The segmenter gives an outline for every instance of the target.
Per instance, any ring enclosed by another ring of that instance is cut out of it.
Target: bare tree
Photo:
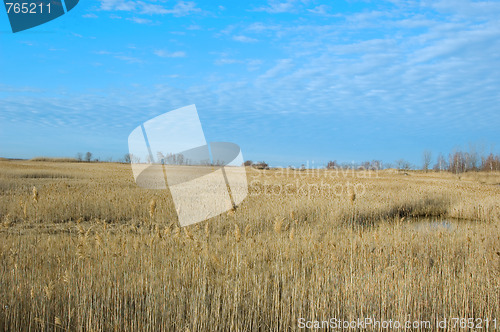
[[[126,153],[123,158],[124,163],[131,163],[132,159],[132,155],[130,153]]]
[[[383,168],[383,162],[380,160],[372,160],[371,165],[371,169],[374,170],[382,170]]]
[[[337,161],[329,161],[326,166],[327,169],[334,169],[338,168],[338,164]]]
[[[445,170],[446,170],[447,166],[446,160],[442,153],[439,153],[439,154],[437,158],[436,164],[434,166],[434,170],[437,171],[441,172]]]
[[[466,158],[465,153],[456,150],[455,152],[449,154],[449,166],[448,168],[450,172],[458,174],[459,173],[465,172],[467,168],[466,162]]]
[[[86,152],[85,156],[85,160],[86,162],[90,162],[92,159],[92,153],[90,152]]]
[[[159,151],[157,153],[157,158],[156,162],[160,163],[163,162],[164,162],[165,157],[163,153]]]
[[[177,164],[180,165],[185,165],[185,161],[184,156],[183,154],[177,154]]]
[[[396,161],[397,168],[400,170],[409,170],[411,168],[411,164],[407,161],[403,159],[400,159]]]
[[[80,152],[78,152],[76,156],[76,158],[79,162],[83,161],[83,154]]]
[[[429,169],[432,159],[432,152],[429,150],[424,150],[422,155],[422,159],[423,163],[422,169],[427,172]]]
[[[361,162],[359,166],[357,167],[358,169],[369,170],[371,165],[372,164],[368,161],[363,161],[365,162]]]
[[[480,158],[477,145],[473,143],[469,143],[469,151],[467,161],[467,168],[470,170],[478,170],[479,166],[479,162]]]
[[[488,157],[484,158],[484,160],[482,164],[482,170],[485,171],[496,171],[500,170],[500,155],[496,155],[496,156],[492,153],[490,153],[490,155]]]

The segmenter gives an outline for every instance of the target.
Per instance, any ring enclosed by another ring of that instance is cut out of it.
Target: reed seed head
[[[32,190],[33,195],[33,199],[35,202],[36,203],[38,202],[39,196],[38,191],[35,185]]]
[[[251,231],[251,228],[249,223],[245,228],[244,232],[244,236],[247,237],[248,237]]]
[[[356,199],[356,195],[354,191],[352,192],[351,192],[350,196],[350,200],[351,204],[355,204],[354,203]]]
[[[187,239],[192,240],[193,240],[193,236],[192,234],[187,227],[184,227],[184,232]]]
[[[209,224],[208,221],[206,224],[205,222],[204,230],[206,238],[208,239],[210,235],[210,231]]]
[[[277,218],[274,224],[274,230],[276,234],[277,234],[281,233],[284,220],[284,218]]]
[[[240,242],[241,238],[241,234],[240,229],[238,225],[239,224],[235,224],[234,230],[234,234],[236,242]]]
[[[150,203],[149,210],[150,217],[153,218],[155,214],[157,205],[156,199],[152,199]]]

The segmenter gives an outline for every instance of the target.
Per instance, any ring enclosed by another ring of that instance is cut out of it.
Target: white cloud
[[[265,24],[261,22],[257,22],[250,24],[246,29],[247,31],[251,31],[257,33],[261,33],[269,31],[275,31],[283,29],[284,27],[280,25],[273,25]]]
[[[117,0],[100,0],[101,3],[100,10],[109,11],[113,10],[116,11],[135,11],[137,6],[135,1]]]
[[[257,42],[258,40],[253,38],[242,35],[235,35],[237,36],[233,36],[233,40],[245,43],[250,43]]]
[[[317,6],[312,9],[308,9],[308,11],[314,14],[323,15],[329,15],[329,11],[331,10],[331,7],[327,5],[321,5]]]
[[[191,24],[193,25],[189,25],[189,26],[185,28],[188,30],[200,30],[202,29],[201,26],[195,24]]]
[[[328,50],[335,54],[355,54],[378,53],[376,52],[384,53],[388,52],[388,51],[397,47],[395,39],[371,39],[358,42],[345,44],[337,44],[329,46]]]
[[[184,16],[189,15],[193,13],[196,13],[201,12],[201,9],[196,7],[196,3],[191,1],[180,1],[172,8],[174,9],[167,11],[170,13],[174,15],[175,16]]]
[[[127,20],[129,20],[139,24],[151,24],[153,23],[152,20],[148,19],[141,18],[135,17],[131,17],[133,18],[127,18]]]
[[[413,53],[410,58],[412,63],[427,62],[435,59],[439,57],[448,57],[457,56],[461,58],[467,58],[470,56],[474,57],[486,51],[486,49],[499,45],[498,40],[498,36],[500,36],[500,27],[493,25],[484,25],[482,26],[478,26],[471,30],[468,29],[457,33],[449,34],[444,34],[444,38],[440,38],[432,44],[420,48]]]
[[[269,13],[282,13],[293,12],[297,10],[296,5],[297,1],[295,0],[289,0],[284,2],[275,0],[270,0],[267,6],[259,7],[253,10],[256,11],[261,11]]]
[[[83,18],[98,18],[98,16],[92,13],[90,13],[82,15]]]
[[[124,61],[131,64],[134,63],[142,63],[143,61],[141,59],[134,57],[122,55],[115,55],[114,58]]]
[[[19,118],[20,111],[57,107],[65,111],[55,114],[64,121],[82,122],[84,111],[116,107],[136,121],[137,109],[142,114],[160,112],[197,101],[208,108],[223,109],[229,118],[236,113],[247,122],[279,113],[315,116],[330,116],[331,122],[355,118],[361,126],[379,126],[385,131],[398,130],[410,133],[418,131],[466,134],[472,130],[494,132],[500,123],[498,88],[500,84],[500,28],[496,14],[500,3],[457,0],[455,9],[450,1],[401,2],[394,0],[395,7],[345,15],[345,19],[327,20],[309,15],[292,20],[282,20],[280,15],[247,25],[235,21],[225,32],[226,38],[259,39],[259,59],[254,59],[242,49],[227,47],[212,53],[214,65],[181,72],[185,90],[167,86],[144,87],[130,94],[121,91],[108,100],[95,96],[61,97],[57,103],[44,95],[26,99],[0,99],[0,109],[5,110],[0,116],[9,119]],[[99,52],[129,63],[137,63],[151,55],[139,48],[123,53]],[[293,12],[292,3],[298,11],[307,5],[303,2],[282,2],[275,2],[274,12],[287,9]],[[152,56],[167,57],[185,56],[185,52],[157,49]],[[27,120],[35,123],[40,119],[30,114]],[[98,112],[92,111],[97,118],[105,116]],[[265,121],[256,121],[258,125],[266,126]],[[310,12],[317,10],[322,11],[313,5]],[[136,6],[140,12],[141,6],[137,1]],[[331,124],[325,120],[325,127]]]
[[[216,65],[220,65],[233,64],[244,63],[242,62],[244,61],[235,59],[227,58],[220,58],[222,59],[217,59],[215,62]]]
[[[201,9],[197,7],[195,2],[191,1],[179,1],[170,9],[165,8],[163,5],[142,1],[104,0],[100,0],[101,4],[99,10],[108,11],[128,11],[142,14],[155,15],[171,14],[175,16],[186,16],[195,13],[201,12]]]
[[[264,62],[262,60],[258,59],[249,59],[247,62],[247,70],[250,71],[255,71],[259,70]]]
[[[427,5],[440,11],[449,13],[472,20],[497,19],[500,15],[500,3],[497,1],[480,1],[458,0],[441,0],[439,1],[426,1]]]
[[[268,70],[262,75],[261,75],[259,79],[262,80],[269,79],[273,79],[280,75],[281,75],[282,78],[284,76],[280,74],[289,73],[292,67],[293,67],[293,63],[291,59],[280,59],[275,66]]]
[[[264,62],[262,60],[258,59],[240,59],[228,58],[227,55],[223,54],[221,58],[215,60],[214,64],[220,66],[224,65],[228,65],[239,64],[246,65],[247,70],[252,72],[253,71],[259,70]]]
[[[168,52],[164,50],[156,50],[155,49],[154,54],[160,57],[167,58],[181,58],[186,56],[186,53],[182,51],[170,52]]]
[[[148,14],[152,15],[153,14],[165,14],[169,13],[169,11],[161,5],[145,3],[146,2],[139,1],[138,3],[141,7],[141,14]]]

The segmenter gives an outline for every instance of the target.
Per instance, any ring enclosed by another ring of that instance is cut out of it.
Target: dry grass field
[[[297,171],[248,169],[249,195],[236,210],[182,229],[177,226],[176,213],[168,191],[140,189],[135,185],[129,164],[26,161],[0,161],[0,331],[294,331],[300,329],[299,320],[321,321],[333,318],[350,321],[368,317],[381,321],[429,321],[436,330],[436,320],[459,318],[500,320],[500,173],[473,173],[462,174],[384,171],[375,172],[322,170]],[[410,330],[430,330],[421,326]],[[446,330],[459,330],[449,325]]]

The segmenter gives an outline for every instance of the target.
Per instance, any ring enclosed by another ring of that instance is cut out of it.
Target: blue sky
[[[485,153],[500,151],[500,1],[439,0],[435,1],[336,1],[286,0],[253,1],[102,0],[82,1],[69,13],[42,26],[12,34],[5,10],[0,12],[0,156],[28,158],[35,156],[74,156],[78,152],[90,151],[100,158],[121,158],[127,151],[127,136],[139,124],[163,112],[196,103],[207,141],[226,141],[240,144],[245,159],[264,160],[274,165],[313,163],[319,165],[333,159],[346,162],[379,159],[389,162],[402,158],[419,165],[423,149],[446,153],[455,148],[467,148],[471,142]]]

